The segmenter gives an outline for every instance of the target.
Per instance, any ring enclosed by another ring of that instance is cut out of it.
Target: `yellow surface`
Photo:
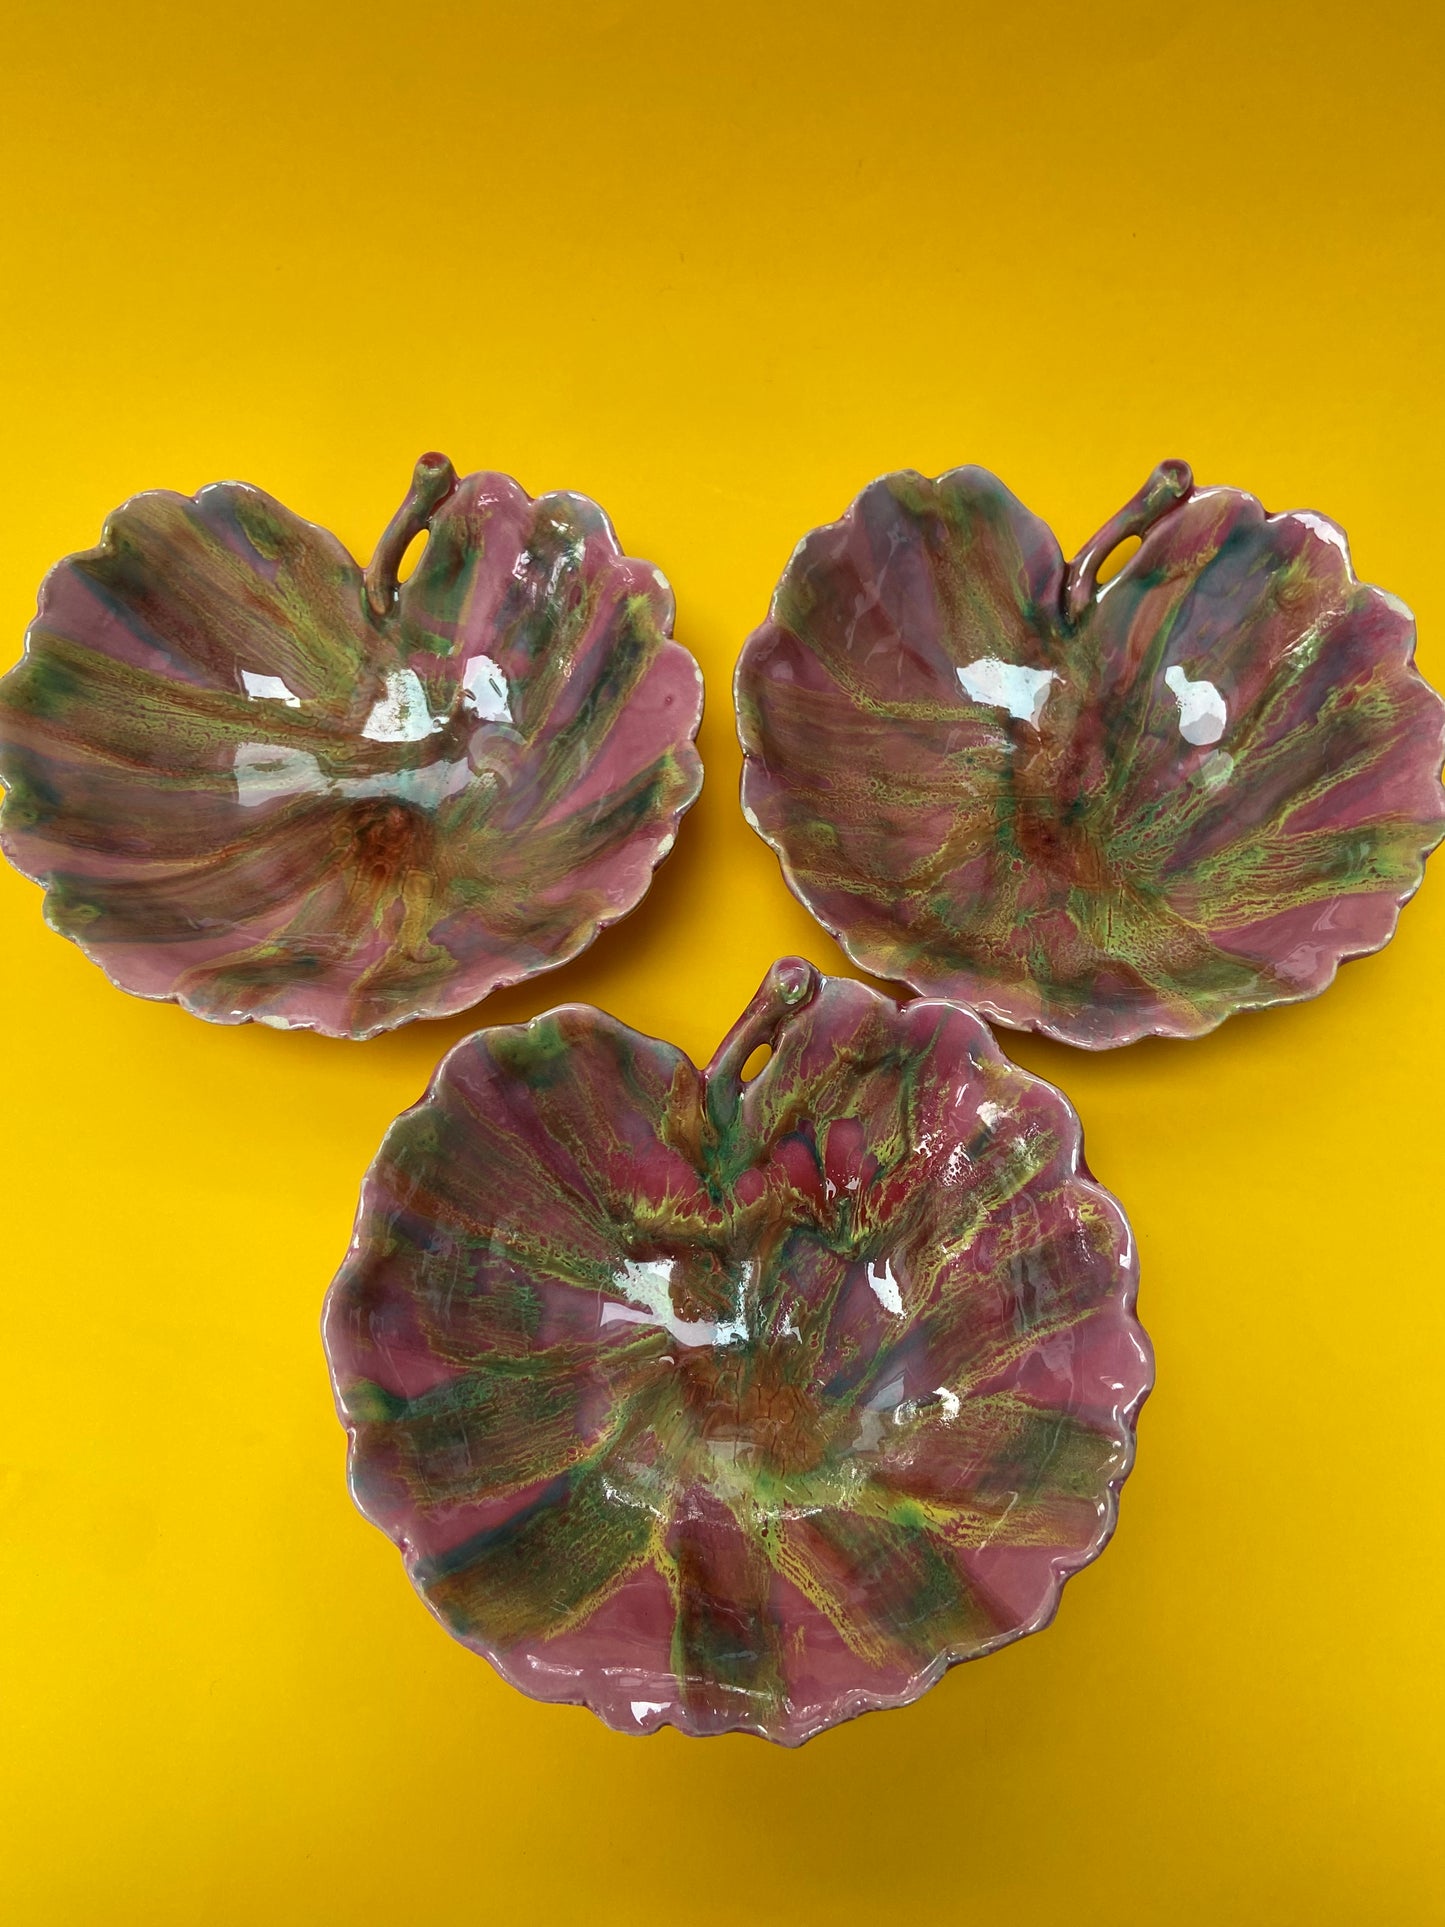
[[[1442,1921],[1442,1139],[1444,858],[1392,944],[1311,1005],[1234,1020],[1208,1040],[1090,1057],[1022,1038],[1008,1046],[1079,1102],[1095,1167],[1133,1214],[1160,1374],[1114,1545],[1068,1592],[1055,1628],[953,1676],[913,1710],[869,1718],[790,1755],[756,1742],[617,1738],[581,1711],[533,1706],[444,1636],[413,1596],[391,1547],[350,1507],[316,1326],[378,1138],[468,1021],[414,1027],[365,1046],[206,1024],[124,996],[42,923],[37,891],[1,872],[6,1218],[0,1492],[3,1570],[0,1913],[20,1927],[401,1922],[762,1923],[1426,1923]],[[779,952],[843,968],[739,815],[728,673],[795,539],[888,467],[988,464],[1075,547],[1163,458],[1344,522],[1361,571],[1416,607],[1425,672],[1444,684],[1441,9],[1416,4],[974,5],[330,4],[49,3],[6,9],[0,87],[3,632],[17,651],[40,575],[134,489],[250,478],[367,554],[423,448],[601,499],[630,550],[662,565],[708,680],[705,793],[644,907],[579,961],[486,1007],[491,1020],[585,999],[705,1056]]]

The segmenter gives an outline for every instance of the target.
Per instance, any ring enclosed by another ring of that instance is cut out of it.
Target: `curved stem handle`
[[[735,1120],[742,1096],[742,1069],[760,1044],[770,1044],[783,1023],[812,999],[819,985],[819,971],[810,963],[795,956],[774,963],[753,999],[718,1048],[704,1072],[708,1117],[718,1132],[727,1130]]]
[[[432,451],[418,459],[408,494],[383,533],[364,574],[365,600],[372,617],[380,620],[389,613],[397,596],[399,567],[411,540],[428,529],[431,519],[456,488],[458,479],[450,459]]]
[[[1098,571],[1113,548],[1132,535],[1142,536],[1167,512],[1188,496],[1194,486],[1191,467],[1181,460],[1166,460],[1157,466],[1141,489],[1089,539],[1067,568],[1064,590],[1064,612],[1069,623],[1076,623],[1097,592]]]

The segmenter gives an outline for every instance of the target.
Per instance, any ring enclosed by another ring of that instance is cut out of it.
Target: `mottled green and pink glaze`
[[[839,520],[800,543],[735,677],[747,815],[778,852],[791,887],[861,967],[931,993],[959,997],[994,1019],[1089,1047],[1203,1034],[1233,1012],[1316,995],[1343,960],[1383,946],[1445,827],[1445,705],[1413,669],[1414,622],[1398,600],[1356,580],[1339,527],[1313,512],[1267,515],[1253,496],[1228,488],[1195,489],[1187,465],[1169,461],[1067,566],[1053,533],[986,470],[963,466],[933,481],[908,471],[874,482]],[[1129,535],[1143,540],[1112,580],[1097,584],[1103,559]]]
[[[252,486],[221,482],[190,497],[159,491],[136,496],[109,518],[99,547],[61,562],[45,581],[23,661],[0,682],[0,842],[13,863],[46,886],[46,916],[124,988],[226,1023],[249,1019],[355,1037],[471,1006],[494,988],[563,962],[640,900],[702,778],[693,744],[701,709],[701,678],[690,654],[670,638],[672,594],[653,566],[624,556],[601,509],[576,493],[529,497],[503,474],[457,476],[445,457],[428,455],[365,572],[333,538]],[[403,554],[419,534],[427,538],[414,574],[398,584]]]
[[[1007,1062],[974,1014],[946,1001],[894,1002],[794,959],[778,964],[704,1073],[681,1052],[583,1006],[472,1035],[445,1058],[424,1100],[394,1124],[366,1181],[352,1248],[328,1299],[325,1333],[359,1506],[400,1545],[411,1577],[442,1624],[529,1694],[587,1704],[620,1730],[751,1731],[791,1745],[852,1714],[913,1699],[955,1662],[986,1653],[1049,1621],[1064,1579],[1096,1555],[1109,1535],[1152,1365],[1133,1307],[1137,1264],[1124,1215],[1083,1164],[1078,1119],[1058,1091]],[[743,1065],[763,1042],[772,1054],[749,1082]]]

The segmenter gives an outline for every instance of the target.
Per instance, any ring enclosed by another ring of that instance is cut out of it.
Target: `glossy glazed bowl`
[[[911,1701],[947,1670],[1047,1624],[1065,1579],[1095,1556],[1109,1537],[1152,1364],[1133,1310],[1137,1262],[1125,1217],[1083,1165],[1078,1119],[1061,1094],[1003,1059],[981,1019],[946,1001],[894,1002],[794,959],[778,964],[704,1073],[679,1052],[584,1006],[472,1035],[447,1055],[421,1104],[396,1120],[366,1180],[351,1251],[328,1297],[325,1333],[358,1506],[401,1547],[411,1579],[444,1626],[520,1688],[544,1700],[582,1701],[620,1730],[750,1731],[791,1745],[852,1714]],[[766,1042],[769,1061],[745,1084],[744,1064]]]
[[[1445,827],[1445,705],[1413,669],[1414,623],[1400,601],[1355,579],[1343,531],[1317,513],[1267,515],[1255,498],[1231,488],[1195,489],[1186,464],[1168,462],[1066,567],[1054,534],[986,470],[965,466],[932,481],[909,471],[875,481],[840,520],[804,537],[735,672],[746,816],[778,853],[791,888],[862,968],[930,993],[959,997],[995,1020],[1088,1047],[1205,1033],[1234,1012],[1309,997],[1329,984],[1340,961],[1383,946]],[[1104,558],[1130,535],[1143,541],[1103,588],[1097,581]]]
[[[0,847],[46,889],[46,917],[125,989],[221,1022],[260,1021],[360,1038],[413,1019],[458,1012],[496,988],[565,962],[639,902],[699,787],[700,672],[671,636],[672,595],[656,569],[623,555],[604,513],[584,496],[558,492],[533,500],[502,474],[456,475],[446,458],[428,454],[365,572],[332,537],[249,485],[220,482],[191,498],[161,491],[138,495],[109,517],[99,548],[63,560],[45,580],[22,662],[0,682]],[[419,534],[428,538],[413,574],[398,586],[402,555]]]

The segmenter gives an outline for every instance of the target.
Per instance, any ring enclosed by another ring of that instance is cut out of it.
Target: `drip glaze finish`
[[[575,493],[530,497],[499,473],[457,477],[446,458],[429,454],[364,573],[334,538],[247,484],[218,483],[190,498],[160,491],[136,496],[110,517],[98,548],[62,561],[45,581],[23,660],[0,683],[0,842],[13,863],[46,887],[46,916],[126,989],[222,1022],[258,1020],[354,1037],[471,1006],[494,988],[564,962],[640,900],[702,778],[694,747],[702,690],[694,659],[669,637],[673,598],[657,570],[622,554],[603,511]],[[397,570],[409,542],[428,536],[415,573],[398,587]]]
[[[947,1670],[1047,1623],[1064,1579],[1095,1556],[1109,1535],[1152,1365],[1135,1313],[1136,1256],[1120,1207],[1087,1174],[1076,1115],[1057,1090],[1008,1063],[977,1016],[946,1001],[894,1002],[794,959],[777,965],[708,1068],[588,1007],[473,1034],[446,1057],[423,1101],[394,1124],[366,1181],[351,1251],[328,1297],[325,1332],[358,1505],[400,1545],[412,1580],[446,1628],[539,1699],[583,1702],[621,1730],[750,1731],[791,1745],[852,1714],[912,1700]],[[762,1041],[772,1055],[746,1085],[740,1069]]]
[[[1208,1031],[1233,1012],[1316,995],[1343,960],[1383,946],[1445,826],[1445,705],[1413,669],[1414,622],[1402,603],[1354,578],[1343,532],[1316,513],[1267,515],[1255,498],[1231,488],[1194,489],[1186,464],[1167,462],[1066,568],[1055,535],[986,470],[965,466],[932,481],[908,471],[874,482],[839,520],[800,543],[735,675],[746,815],[779,854],[789,885],[862,967],[930,993],[962,998],[996,1020],[1091,1048]],[[1102,589],[1096,578],[1107,553],[1130,534],[1142,545]]]

